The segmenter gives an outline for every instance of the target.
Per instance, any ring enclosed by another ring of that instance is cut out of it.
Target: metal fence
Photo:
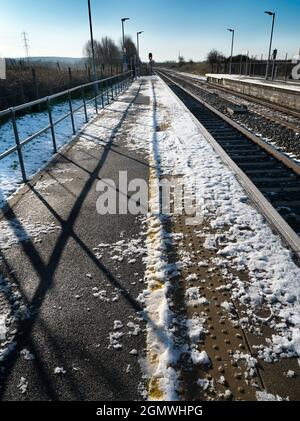
[[[17,152],[23,180],[26,183],[27,179],[22,150],[24,146],[46,132],[50,130],[53,144],[53,154],[57,153],[57,147],[55,129],[57,125],[66,119],[70,118],[74,136],[76,133],[76,128],[74,114],[83,108],[86,123],[89,121],[87,109],[87,104],[92,104],[97,115],[100,107],[102,109],[112,100],[128,87],[133,78],[133,73],[130,71],[120,75],[100,80],[82,85],[47,97],[17,106],[8,109],[0,112],[0,118],[6,118],[12,124],[15,141],[15,145],[0,154],[0,161],[12,154]],[[42,108],[47,111],[49,119],[49,124],[45,127],[29,136],[25,139],[20,139],[18,128],[18,122],[17,113],[24,114],[28,112],[41,111]],[[67,100],[69,111],[56,120],[53,119],[52,108],[54,100],[63,102]],[[75,108],[73,107],[72,98],[81,99],[82,103]]]
[[[7,59],[6,62],[6,78],[0,81],[0,110],[33,101],[42,97],[49,96],[80,85],[92,82],[94,80],[90,66],[84,62],[80,65],[72,65],[68,66],[58,62],[57,65],[52,61],[41,63],[37,63],[29,61],[13,62]],[[115,76],[123,72],[121,65],[107,66],[102,65],[97,71],[97,79],[102,79]]]
[[[267,60],[259,60],[253,57],[241,56],[239,60],[235,61],[235,59],[232,64],[232,74],[248,76],[259,77],[265,77],[267,69]],[[269,66],[268,77],[272,80],[276,80],[287,81],[292,80],[292,70],[295,64],[293,64],[292,60],[272,60]],[[230,65],[228,60],[220,65],[220,73],[224,73],[229,74]]]

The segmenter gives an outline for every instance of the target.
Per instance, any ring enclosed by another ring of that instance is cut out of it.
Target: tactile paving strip
[[[210,267],[198,267],[198,261],[207,260],[215,256],[215,252],[204,249],[203,244],[205,238],[200,238],[195,234],[195,230],[204,228],[185,225],[185,216],[178,216],[173,218],[171,229],[172,233],[183,234],[184,236],[180,246],[191,258],[191,264],[186,268],[182,268],[179,286],[184,292],[191,287],[198,287],[202,296],[208,300],[209,304],[199,304],[195,306],[189,306],[185,308],[187,318],[192,318],[194,314],[206,318],[206,325],[207,333],[198,346],[199,351],[205,350],[211,361],[211,368],[206,368],[191,364],[186,364],[182,371],[182,377],[184,385],[182,392],[184,399],[193,400],[221,400],[225,399],[244,400],[255,400],[255,391],[261,389],[262,385],[257,371],[253,369],[252,378],[245,379],[245,373],[250,373],[243,361],[234,361],[233,354],[237,351],[247,354],[251,353],[243,331],[238,324],[234,325],[228,318],[228,314],[220,305],[225,301],[230,301],[229,293],[217,289],[225,283],[223,275],[217,269],[212,272]],[[204,390],[196,383],[200,379],[213,380],[213,386]],[[186,278],[192,274],[197,275],[197,280],[187,281]]]
[[[205,317],[207,333],[198,345],[198,351],[205,350],[210,358],[212,366],[208,369],[192,364],[190,360],[184,360],[181,369],[181,378],[183,385],[181,392],[183,399],[192,400],[256,400],[256,391],[264,390],[284,398],[288,396],[292,400],[298,400],[300,387],[299,365],[297,359],[286,359],[273,363],[268,363],[258,359],[256,365],[251,365],[251,357],[257,358],[257,351],[255,346],[265,342],[265,338],[271,337],[275,332],[269,327],[265,325],[260,325],[261,335],[253,334],[249,329],[245,330],[241,327],[240,319],[246,315],[247,308],[238,303],[231,300],[230,293],[222,288],[232,278],[225,276],[217,265],[199,266],[198,261],[210,261],[217,256],[217,250],[209,250],[204,247],[205,235],[214,233],[207,224],[200,226],[186,226],[184,216],[177,216],[172,218],[169,230],[176,234],[183,234],[183,238],[178,245],[178,253],[183,252],[191,258],[191,264],[181,270],[181,275],[177,282],[180,290],[177,294],[182,299],[177,301],[178,311],[184,312],[184,317],[191,319],[194,315]],[[202,297],[206,298],[210,304],[200,304],[196,306],[183,306],[184,295],[186,290],[191,287],[198,287]],[[213,381],[213,386],[204,390],[196,382],[205,379]],[[242,277],[246,282],[249,275],[245,272],[236,274],[235,269],[229,268],[232,275]],[[233,312],[228,313],[222,306],[225,301],[233,304]],[[268,317],[269,310],[262,307],[258,315],[262,317]],[[232,358],[237,353],[246,357],[250,364],[245,363],[242,358]],[[288,378],[285,374],[290,370],[296,373],[293,378]],[[188,275],[197,275],[197,279],[187,281]]]
[[[277,333],[265,323],[257,323],[261,334],[255,334],[248,329],[244,330],[246,339],[254,357],[257,358],[257,366],[260,377],[266,390],[274,395],[277,395],[283,398],[289,397],[290,400],[299,400],[300,396],[300,370],[297,358],[293,358],[281,359],[272,363],[264,361],[258,357],[257,345],[266,345],[266,338],[270,338]],[[270,317],[270,310],[262,304],[262,308],[256,309],[255,314],[262,318],[266,318]],[[235,307],[240,317],[244,317],[247,313],[247,308],[238,302],[235,302]],[[239,278],[244,278],[243,281],[249,282],[248,274],[244,273],[238,273]],[[295,372],[294,376],[287,376],[287,372]]]

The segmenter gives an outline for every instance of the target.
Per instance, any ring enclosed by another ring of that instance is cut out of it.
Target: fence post
[[[49,119],[51,131],[52,138],[53,144],[54,153],[57,153],[57,147],[56,143],[55,132],[53,124],[52,114],[51,110],[51,106],[50,101],[48,96],[47,101],[47,107]]]
[[[285,65],[286,63],[285,70],[285,82],[287,81],[288,75],[288,63],[289,65],[288,60],[288,54],[286,54]]]
[[[72,87],[72,71],[70,67],[68,67],[68,71],[69,81],[69,86]]]
[[[274,76],[275,68],[276,61],[274,57],[273,59],[272,66],[271,75],[271,79],[274,80]]]
[[[20,88],[21,102],[23,103],[27,102],[25,100],[24,88],[23,85],[23,81],[21,79],[19,80]]]
[[[102,109],[104,109],[105,106],[104,101],[104,94],[103,96],[104,89],[103,84],[104,83],[100,82],[101,98]]]
[[[119,95],[118,94],[118,79],[117,77],[116,77],[115,81],[116,79],[115,88],[115,96]]]
[[[88,118],[86,105],[85,94],[84,88],[83,86],[81,90],[82,94],[82,98],[84,107],[85,118],[87,124],[88,121]]]
[[[75,125],[73,111],[71,96],[70,91],[68,91],[68,98],[70,113],[72,125],[73,132],[74,136],[76,132],[75,128]]]
[[[107,101],[108,105],[110,103],[109,94],[109,90],[107,89],[109,89],[108,85],[108,81],[106,79],[105,87],[106,85],[106,89]]]
[[[98,113],[98,106],[97,99],[98,93],[98,89],[95,82],[94,83],[94,87],[93,85],[95,94],[94,100],[95,104],[95,111],[97,115]]]
[[[110,85],[111,97],[113,101],[114,99],[114,94],[113,89],[114,87],[113,82],[114,81],[110,80]]]
[[[38,99],[39,97],[38,84],[37,80],[36,71],[33,67],[31,70],[32,70],[32,81],[34,89],[35,99]],[[40,105],[38,105],[37,108],[40,113],[41,110]]]
[[[34,88],[35,95],[35,99],[38,99],[39,95],[38,92],[38,87],[36,73],[36,71],[33,67],[32,69],[32,80]]]
[[[20,166],[21,171],[23,180],[25,183],[27,180],[27,178],[24,163],[22,152],[22,148],[20,144],[20,140],[16,121],[15,112],[12,108],[10,109],[12,124],[13,124],[13,128],[17,150]]]

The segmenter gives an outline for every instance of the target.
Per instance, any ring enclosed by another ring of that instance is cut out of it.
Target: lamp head
[[[271,16],[274,16],[276,14],[273,12],[269,11],[265,11],[265,13]]]
[[[128,20],[130,20],[130,18],[122,18],[122,20],[121,18],[122,22],[124,22]]]

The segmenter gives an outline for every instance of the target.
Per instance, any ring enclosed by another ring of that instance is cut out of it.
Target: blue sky
[[[263,13],[266,9],[277,11],[274,45],[279,51],[279,57],[284,57],[287,52],[291,56],[300,50],[300,0],[129,0],[91,0],[93,12],[95,39],[107,35],[119,43],[121,36],[121,27],[120,18],[126,16],[132,19],[126,23],[126,33],[135,37],[138,30],[146,31],[141,41],[141,58],[146,59],[148,52],[152,51],[155,60],[177,59],[179,50],[186,59],[203,60],[210,48],[217,48],[228,56],[230,49],[230,33],[225,29],[231,27],[236,29],[235,53],[250,51],[249,55],[267,54],[271,23],[271,18]],[[24,51],[21,35],[22,30],[28,33],[30,44],[30,55],[35,56],[63,56],[78,57],[82,55],[82,47],[89,37],[87,6],[87,0],[1,0],[0,27],[0,53],[4,56],[24,56]]]

